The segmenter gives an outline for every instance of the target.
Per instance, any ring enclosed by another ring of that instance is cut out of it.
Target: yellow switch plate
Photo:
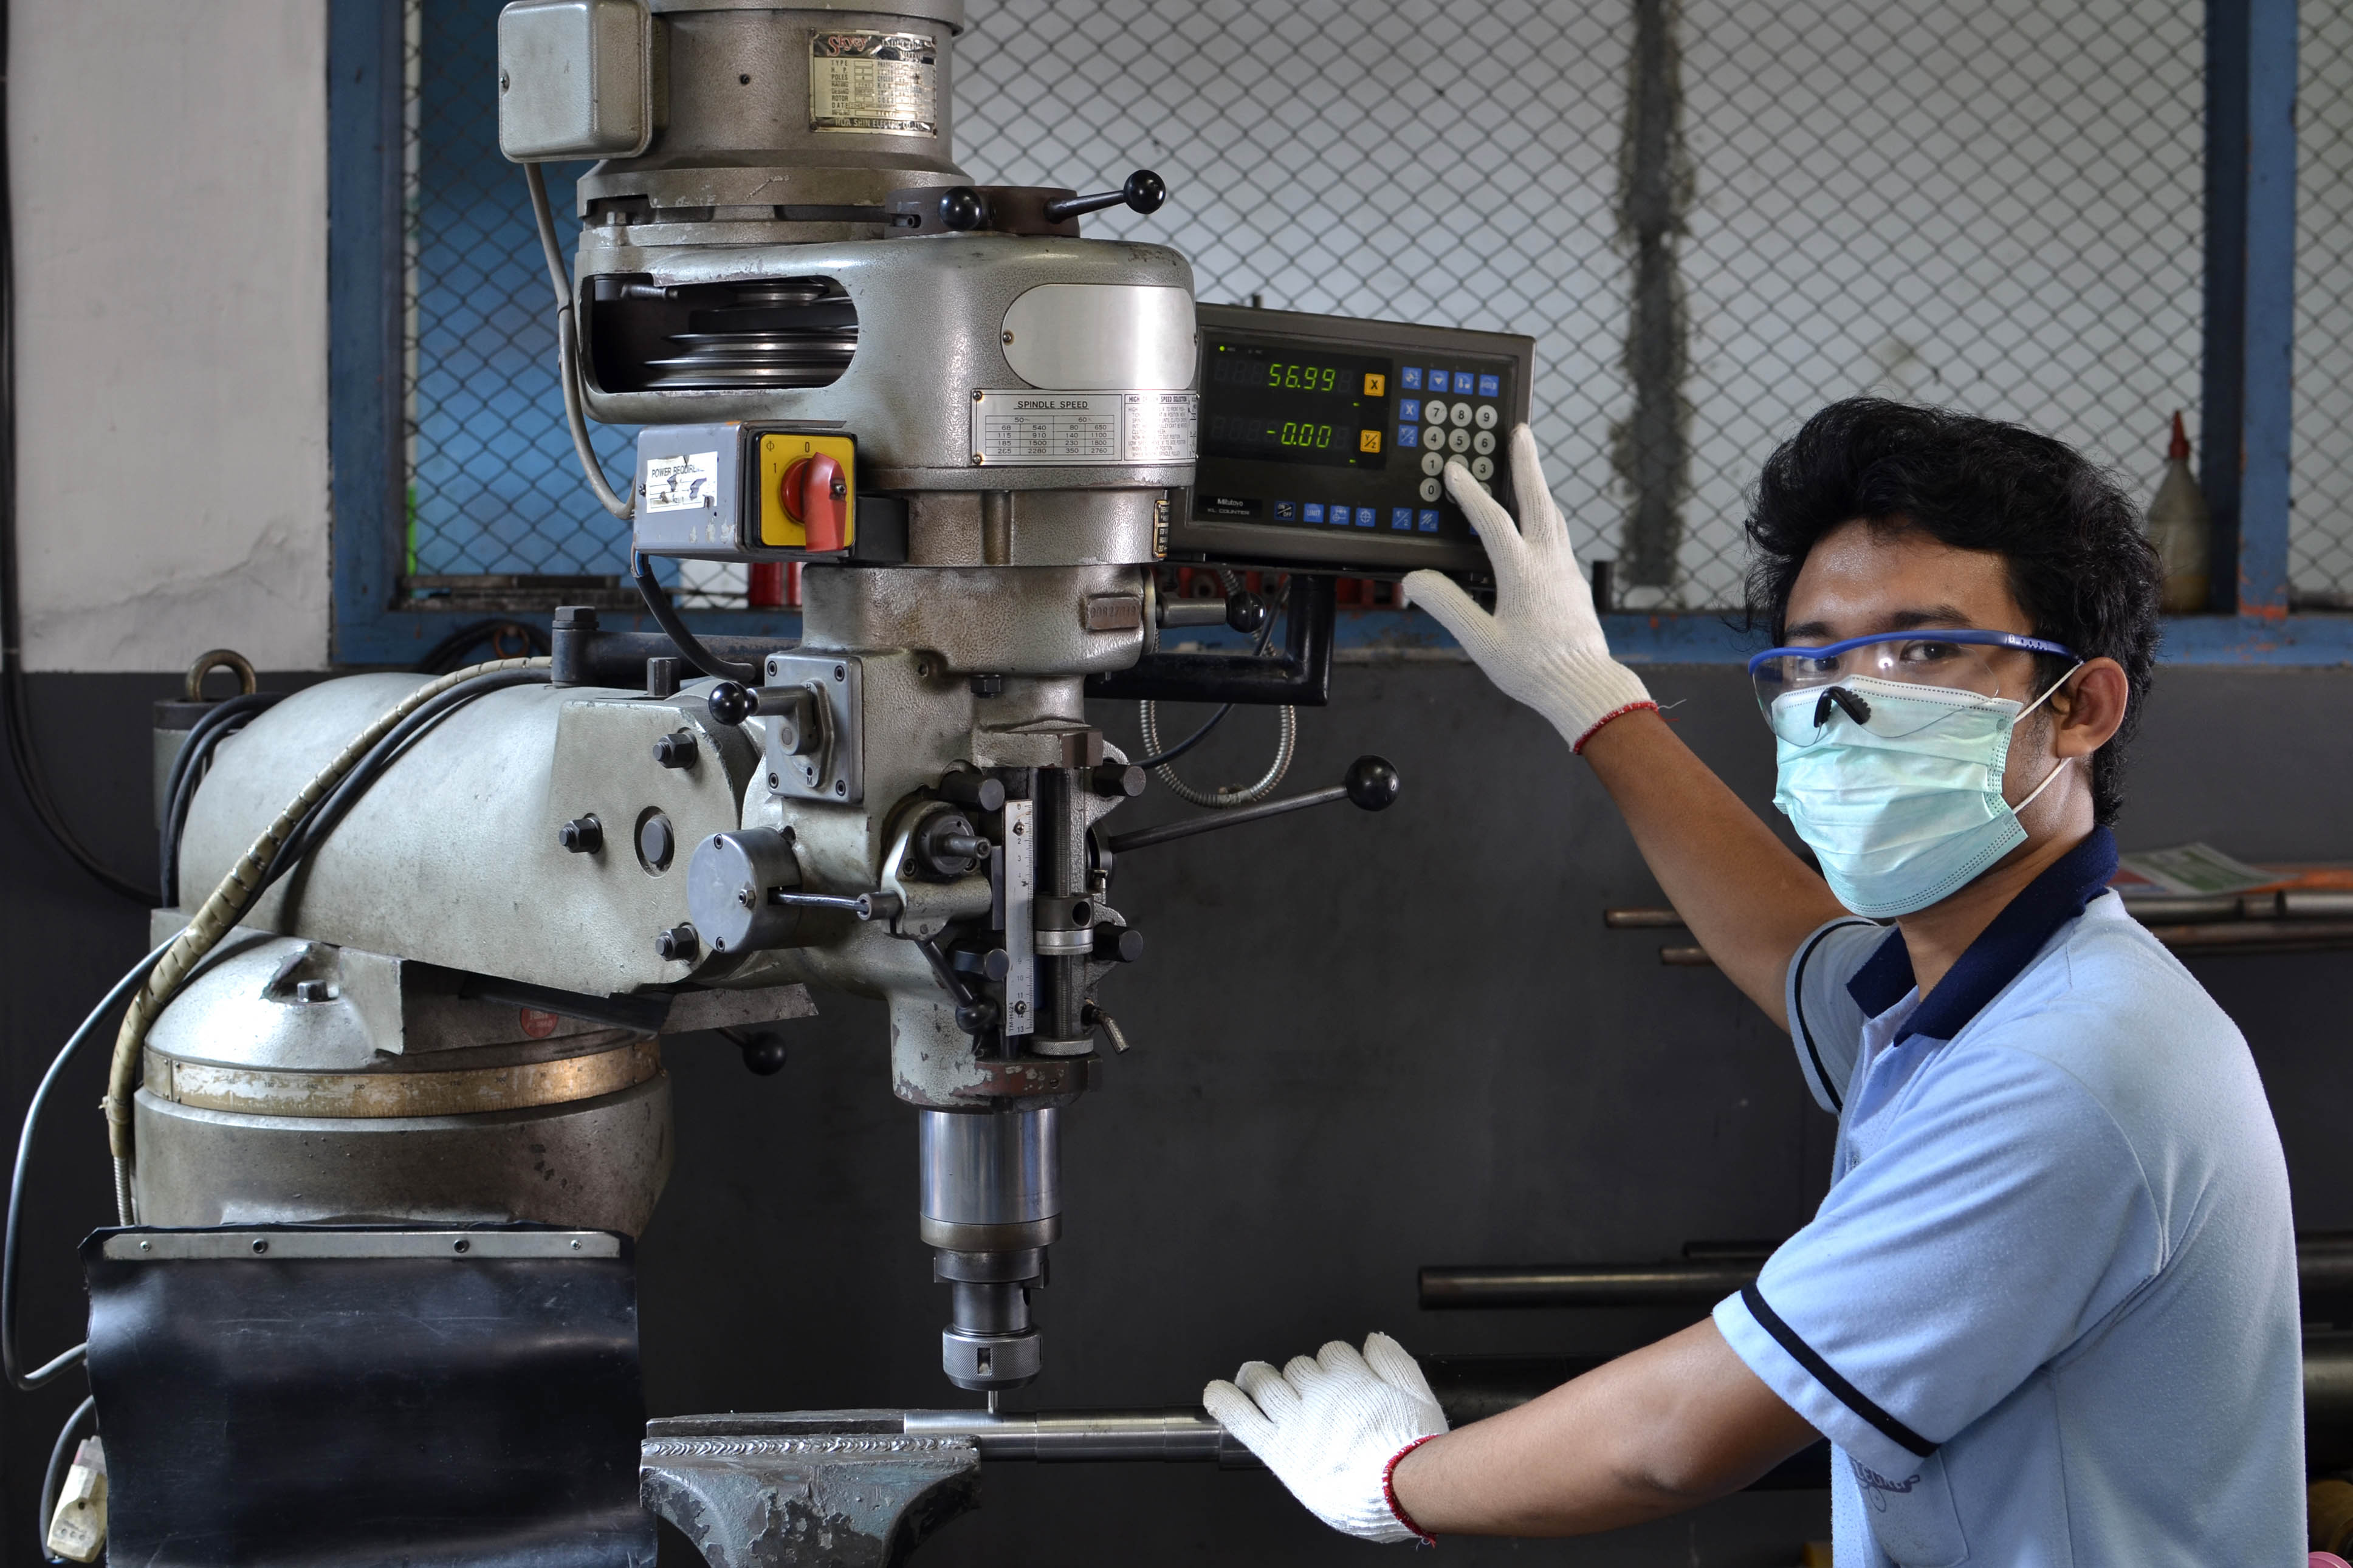
[[[806,526],[786,515],[781,498],[781,484],[787,468],[802,458],[822,454],[835,458],[848,486],[843,542],[845,548],[855,542],[857,517],[857,482],[854,437],[843,436],[765,432],[757,436],[759,486],[758,536],[754,543],[765,548],[802,549],[807,545]]]

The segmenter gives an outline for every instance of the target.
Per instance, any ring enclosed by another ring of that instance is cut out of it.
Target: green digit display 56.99
[[[1267,386],[1328,393],[1335,390],[1337,374],[1334,367],[1320,367],[1296,363],[1269,363]]]

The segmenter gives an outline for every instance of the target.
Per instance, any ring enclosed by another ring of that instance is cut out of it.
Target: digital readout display
[[[1206,346],[1199,447],[1204,456],[1377,470],[1387,463],[1392,365],[1388,358],[1297,352],[1211,339]]]

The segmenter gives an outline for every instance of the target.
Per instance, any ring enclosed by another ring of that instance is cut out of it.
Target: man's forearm
[[[1807,867],[1685,746],[1656,711],[1643,710],[1618,717],[1593,734],[1581,752],[1615,800],[1660,886],[1720,969],[1777,1021],[1782,1017],[1784,975],[1799,942],[1813,930],[1843,911],[1820,877]]]
[[[1526,1405],[1426,1442],[1398,1465],[1391,1479],[1398,1501],[1416,1524],[1434,1533],[1547,1536],[1583,1534],[1662,1517],[1741,1488],[1815,1440],[1818,1435],[1741,1363],[1708,1321],[1582,1376]]]

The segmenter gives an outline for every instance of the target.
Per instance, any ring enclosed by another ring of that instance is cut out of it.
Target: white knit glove
[[[1607,721],[1638,707],[1657,707],[1637,675],[1611,658],[1585,580],[1573,555],[1565,521],[1552,500],[1532,433],[1522,424],[1510,439],[1514,485],[1525,521],[1520,525],[1472,479],[1459,458],[1448,461],[1445,481],[1483,542],[1496,580],[1495,611],[1484,613],[1461,586],[1435,571],[1419,570],[1404,578],[1404,591],[1449,631],[1503,692],[1544,714],[1577,752]]]
[[[1431,1541],[1395,1506],[1389,1475],[1398,1458],[1420,1442],[1448,1430],[1447,1421],[1415,1360],[1394,1340],[1377,1331],[1367,1338],[1362,1352],[1343,1342],[1327,1342],[1314,1359],[1296,1357],[1280,1373],[1263,1361],[1245,1363],[1231,1383],[1215,1380],[1204,1389],[1203,1403],[1210,1415],[1261,1458],[1304,1506],[1332,1527],[1358,1538],[1379,1542]]]

